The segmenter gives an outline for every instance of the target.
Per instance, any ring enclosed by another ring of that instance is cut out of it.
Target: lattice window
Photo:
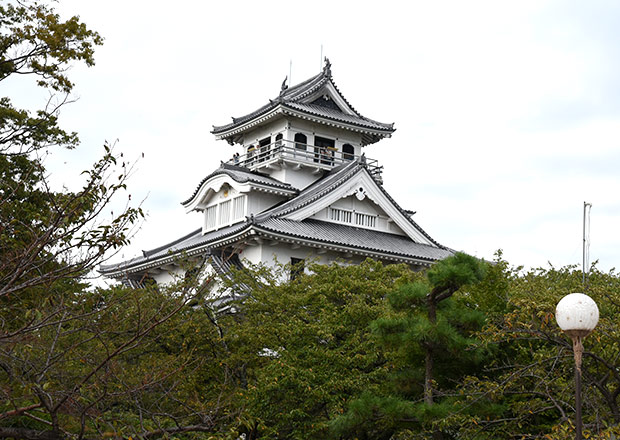
[[[220,218],[219,225],[226,225],[230,222],[231,216],[231,200],[223,201],[220,205]]]
[[[374,228],[376,227],[376,216],[368,214],[362,213],[355,213],[355,224],[357,225]]]
[[[344,223],[351,223],[352,221],[352,214],[354,214],[350,211],[337,208],[330,208],[330,219],[337,222]]]
[[[245,215],[245,210],[246,196],[242,195],[233,199],[233,206],[232,221],[242,220]]]
[[[330,207],[329,212],[329,219],[335,222],[347,224],[352,224],[365,227],[372,228],[377,228],[377,215],[363,213],[337,208]]]
[[[215,228],[217,224],[217,205],[213,205],[205,209],[205,228],[206,230],[210,230],[215,229]]]

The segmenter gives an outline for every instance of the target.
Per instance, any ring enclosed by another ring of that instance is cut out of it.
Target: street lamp
[[[599,311],[595,302],[587,295],[580,293],[573,293],[562,298],[556,307],[556,320],[560,328],[572,339],[575,363],[575,380],[576,384],[575,391],[576,417],[576,440],[582,440],[581,394],[581,369],[583,348],[582,341],[597,325],[599,317]]]

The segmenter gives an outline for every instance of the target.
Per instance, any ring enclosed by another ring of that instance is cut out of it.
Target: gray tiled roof
[[[347,246],[358,249],[398,255],[406,257],[422,259],[432,261],[445,258],[454,254],[451,250],[413,242],[409,237],[356,227],[317,220],[309,219],[300,222],[281,218],[271,218],[257,225],[258,229],[322,243]]]
[[[394,124],[381,123],[365,117],[355,110],[341,93],[331,77],[331,69],[327,64],[321,73],[301,83],[281,91],[280,95],[255,111],[240,117],[233,117],[231,123],[219,126],[213,126],[212,134],[221,134],[240,126],[275,109],[279,106],[286,107],[322,118],[338,121],[390,134],[394,131]],[[329,81],[340,97],[355,114],[351,115],[331,108],[318,105],[303,103],[303,99],[317,91]]]
[[[300,209],[332,191],[339,186],[345,183],[359,172],[368,172],[365,164],[358,159],[347,164],[334,168],[322,178],[302,191],[298,196],[279,205],[257,216],[257,221],[272,217],[279,217]],[[434,244],[441,248],[445,248],[424,231],[411,217],[410,213],[405,210],[391,197],[380,183],[376,179],[373,175],[369,173],[370,177],[376,182],[378,187],[382,192],[410,223]]]
[[[295,192],[299,191],[288,183],[284,183],[265,174],[249,170],[248,168],[233,165],[222,162],[219,168],[201,180],[191,197],[181,203],[183,205],[189,203],[197,194],[204,182],[215,176],[223,174],[227,175],[237,182],[242,183],[250,182],[270,187]]]
[[[205,249],[224,240],[253,229],[265,232],[289,236],[337,246],[349,247],[374,252],[432,261],[452,255],[453,251],[435,241],[411,219],[410,215],[397,204],[378,182],[377,186],[402,214],[410,222],[436,246],[417,243],[407,237],[388,233],[310,219],[299,221],[289,220],[282,217],[319,199],[361,172],[368,172],[366,164],[359,160],[331,169],[324,177],[303,190],[295,197],[244,221],[203,235],[200,229],[163,246],[144,252],[142,256],[117,264],[113,264],[100,267],[100,273],[109,274],[127,271],[197,249]],[[252,179],[259,177],[243,168],[226,165],[206,178],[221,172],[241,178]],[[268,182],[273,179],[262,177],[261,183]]]
[[[203,235],[202,229],[198,229],[187,235],[174,241],[149,251],[143,251],[143,255],[117,264],[101,265],[99,271],[104,274],[111,273],[122,270],[128,270],[155,261],[169,257],[179,256],[183,252],[187,252],[228,236],[236,234],[248,226],[249,221],[245,221],[214,231],[209,232]]]
[[[283,106],[296,110],[313,115],[338,121],[349,124],[361,126],[371,129],[380,130],[385,130],[392,126],[386,127],[386,124],[361,116],[355,116],[333,109],[326,107],[313,104],[309,104],[293,102],[288,102]]]

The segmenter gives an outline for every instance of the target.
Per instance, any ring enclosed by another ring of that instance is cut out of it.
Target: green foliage
[[[596,301],[601,313],[601,319],[594,333],[586,339],[583,370],[583,390],[585,438],[608,439],[618,434],[620,418],[617,409],[617,396],[620,391],[620,377],[617,373],[619,355],[618,324],[620,281],[614,272],[604,274],[593,268],[586,289],[581,283],[582,273],[574,267],[537,269],[522,273],[520,268],[511,269],[499,255],[495,265],[491,266],[486,280],[472,289],[471,294],[487,310],[488,322],[478,336],[484,343],[496,349],[479,374],[467,377],[459,391],[472,408],[486,407],[493,408],[492,412],[475,412],[456,414],[450,417],[459,424],[462,438],[481,439],[544,438],[564,440],[574,438],[574,430],[571,424],[574,419],[574,364],[570,341],[559,329],[554,318],[555,307],[562,297],[573,292],[584,291]]]
[[[235,288],[241,285],[251,285],[251,295],[237,305],[239,313],[228,318],[235,323],[229,325],[227,343],[233,353],[230,359],[243,379],[239,402],[255,422],[255,426],[246,432],[250,438],[325,438],[327,434],[327,421],[343,412],[352,397],[374,387],[384,379],[389,368],[389,363],[371,336],[369,323],[386,312],[385,297],[394,286],[411,280],[416,276],[405,267],[393,265],[387,266],[369,260],[358,266],[310,265],[311,275],[303,275],[288,283],[282,282],[290,268],[284,267],[274,273],[263,268],[238,274],[227,287]]]
[[[433,289],[437,291],[456,290],[465,285],[476,283],[483,279],[485,274],[485,265],[475,258],[466,254],[458,252],[453,256],[437,262],[427,273],[428,279]]]
[[[440,427],[438,423],[448,415],[458,410],[457,402],[452,396],[456,394],[455,385],[464,377],[474,372],[486,355],[486,351],[478,346],[473,334],[484,326],[485,318],[483,313],[471,306],[468,292],[461,289],[484,278],[485,269],[483,263],[472,257],[460,253],[439,262],[426,272],[426,278],[398,287],[387,296],[391,308],[386,314],[369,323],[376,340],[386,351],[386,356],[390,361],[390,373],[378,387],[375,395],[367,394],[352,403],[346,414],[332,422],[332,434],[339,437],[360,438],[361,432],[367,432],[371,429],[378,430],[370,438],[387,438],[411,430],[432,435],[439,430],[449,432],[449,426]]]
[[[37,111],[35,117],[27,110],[15,108],[9,97],[0,97],[0,151],[4,154],[23,154],[54,145],[73,147],[78,144],[77,133],[68,133],[58,126],[58,111],[67,101],[73,85],[66,73],[72,62],[79,61],[91,67],[94,63],[94,46],[102,44],[103,40],[97,33],[89,30],[76,16],[64,21],[48,6],[37,1],[29,2],[11,2],[0,6],[0,82],[13,76],[34,77],[38,86],[65,95],[60,97],[54,96],[47,101],[43,109]]]

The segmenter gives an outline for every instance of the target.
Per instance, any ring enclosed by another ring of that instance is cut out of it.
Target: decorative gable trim
[[[227,173],[222,172],[217,174],[212,174],[202,181],[191,198],[182,203],[187,212],[204,209],[207,205],[208,199],[214,194],[220,191],[224,185],[228,185],[240,193],[247,193],[253,191],[260,191],[286,197],[296,195],[298,191],[288,184],[270,185],[257,182],[248,179],[243,182],[239,182]]]
[[[339,92],[331,81],[328,81],[320,88],[313,93],[306,96],[302,99],[295,99],[292,101],[308,104],[310,104],[323,96],[327,96],[332,99],[339,109],[341,111],[352,116],[361,117],[350,105],[346,100]]]
[[[415,227],[389,199],[385,197],[384,193],[379,186],[369,174],[365,168],[361,168],[359,172],[351,178],[343,185],[322,196],[304,207],[282,216],[284,218],[296,221],[301,221],[328,207],[338,200],[355,194],[362,193],[380,207],[398,227],[400,227],[414,242],[433,246],[437,246],[424,232]]]

